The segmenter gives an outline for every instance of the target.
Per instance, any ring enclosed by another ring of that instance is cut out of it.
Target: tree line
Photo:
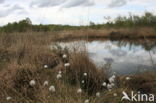
[[[112,18],[108,17],[107,18],[108,21],[106,23],[102,24],[98,24],[98,25],[92,22],[90,24],[91,27],[94,28],[108,27],[117,28],[123,28],[127,27],[125,28],[129,27],[127,28],[138,27],[151,27],[156,29],[156,15],[153,14],[149,12],[145,12],[144,15],[141,16],[135,15],[130,14],[130,15],[126,17],[127,16],[118,16],[117,19],[116,17],[114,21],[110,21],[110,19]]]
[[[24,32],[29,31],[42,32],[55,31],[68,30],[72,30],[77,29],[75,30],[88,28],[97,29],[98,29],[106,27],[111,28],[120,28],[129,27],[127,28],[136,27],[149,27],[156,28],[156,16],[153,14],[149,12],[145,12],[144,15],[141,16],[133,15],[130,14],[128,17],[124,16],[118,16],[114,21],[110,21],[110,16],[108,19],[107,17],[107,22],[102,24],[95,24],[94,22],[90,22],[90,25],[88,26],[78,26],[62,25],[41,25],[43,24],[37,25],[33,25],[30,19],[28,18],[25,19],[18,22],[8,23],[7,25],[0,27],[0,32]]]

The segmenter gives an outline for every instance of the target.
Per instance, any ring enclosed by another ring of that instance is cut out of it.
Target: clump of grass
[[[55,52],[50,50],[49,48],[45,46],[46,42],[44,45],[38,45],[38,41],[36,41],[40,38],[34,38],[35,41],[31,41],[30,37],[25,35],[21,36],[21,34],[19,37],[16,35],[19,38],[14,38],[15,35],[11,35],[10,44],[7,46],[2,48],[6,51],[12,54],[14,56],[8,56],[10,60],[5,68],[1,71],[0,76],[1,85],[0,91],[1,91],[0,95],[2,103],[3,102],[7,102],[6,97],[11,97],[13,102],[21,103],[22,102],[26,103],[27,102],[43,102],[47,103],[52,101],[53,99],[56,103],[62,101],[71,102],[71,103],[76,101],[79,103],[86,99],[87,98],[89,98],[86,93],[87,92],[91,94],[96,92],[101,89],[101,86],[102,80],[105,80],[105,77],[101,75],[102,73],[96,67],[89,59],[87,55],[87,54],[76,53],[72,53],[70,54],[67,49],[65,50],[58,50],[57,48]],[[53,84],[56,88],[56,92],[54,93],[50,93],[49,88]],[[62,78],[57,79],[58,71],[62,70],[62,75],[61,73]],[[77,90],[78,88],[82,88],[83,90],[81,94],[77,94]],[[29,82],[33,80],[37,83],[32,87]],[[45,88],[44,83],[45,81],[49,81],[49,84]],[[75,79],[74,85],[70,85],[73,80],[71,80],[71,77]],[[69,68],[64,67],[64,63],[69,64],[68,66]],[[80,82],[83,80],[87,83],[84,85]],[[3,51],[1,56],[5,57],[5,53]],[[84,73],[88,73],[86,77],[83,77]],[[63,58],[63,54],[64,54],[68,57]],[[45,70],[44,65],[48,65],[46,69]],[[23,37],[26,37],[26,40],[23,40]],[[81,63],[83,59],[84,63]],[[16,40],[19,39],[19,41]],[[17,42],[12,42],[15,41]]]
[[[107,81],[107,78],[104,70],[103,72],[103,69],[97,68],[93,62],[89,59],[86,53],[76,53],[72,54],[69,63],[70,61],[71,66],[69,68],[65,68],[67,69],[66,72],[67,70],[68,81],[72,84],[76,84],[76,83],[80,84],[81,88],[85,89],[83,90],[89,93],[90,94],[96,93],[98,91],[102,90],[102,83],[105,81]]]
[[[122,78],[120,84],[122,84],[122,86],[124,86],[130,89],[142,92],[143,93],[156,93],[156,87],[155,89],[156,83],[156,81],[155,72],[151,73],[153,72],[147,72],[145,73],[133,75],[129,77],[131,79],[127,80],[124,78]],[[126,82],[123,82],[124,81]]]

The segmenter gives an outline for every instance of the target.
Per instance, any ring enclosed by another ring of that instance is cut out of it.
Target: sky
[[[28,17],[30,18],[33,24],[52,24],[73,25],[88,25],[90,21],[100,24],[98,23],[103,23],[107,21],[106,17],[111,17],[111,20],[114,20],[115,17],[120,16],[127,16],[131,13],[132,14],[139,15],[143,15],[145,11],[151,12],[155,14],[156,14],[156,0],[0,0],[0,26],[6,25],[7,23],[12,22],[19,21]]]

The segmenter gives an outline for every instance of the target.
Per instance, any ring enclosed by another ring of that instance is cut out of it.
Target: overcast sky
[[[129,13],[140,15],[142,15],[145,11],[149,11],[154,13],[155,15],[156,13],[156,0],[0,0],[0,26],[7,24],[8,22],[12,22],[21,20],[27,17],[28,17],[32,20],[33,24],[41,24],[39,23],[46,24],[59,24],[80,25],[85,25],[90,21],[92,21],[96,23],[103,23],[106,19],[103,17],[109,16],[112,18],[114,18],[119,15],[129,15]]]

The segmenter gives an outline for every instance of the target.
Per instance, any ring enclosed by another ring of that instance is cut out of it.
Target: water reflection
[[[103,66],[104,64],[111,63],[111,71],[115,72],[119,74],[132,74],[144,71],[155,69],[156,59],[156,43],[150,42],[149,41],[147,45],[147,42],[143,41],[144,42],[136,41],[135,42],[129,41],[111,41],[109,40],[105,41],[90,41],[92,42],[79,41],[63,43],[60,44],[63,46],[71,47],[71,45],[76,45],[74,44],[80,45],[78,44],[84,43],[91,59],[98,65],[96,66]]]

